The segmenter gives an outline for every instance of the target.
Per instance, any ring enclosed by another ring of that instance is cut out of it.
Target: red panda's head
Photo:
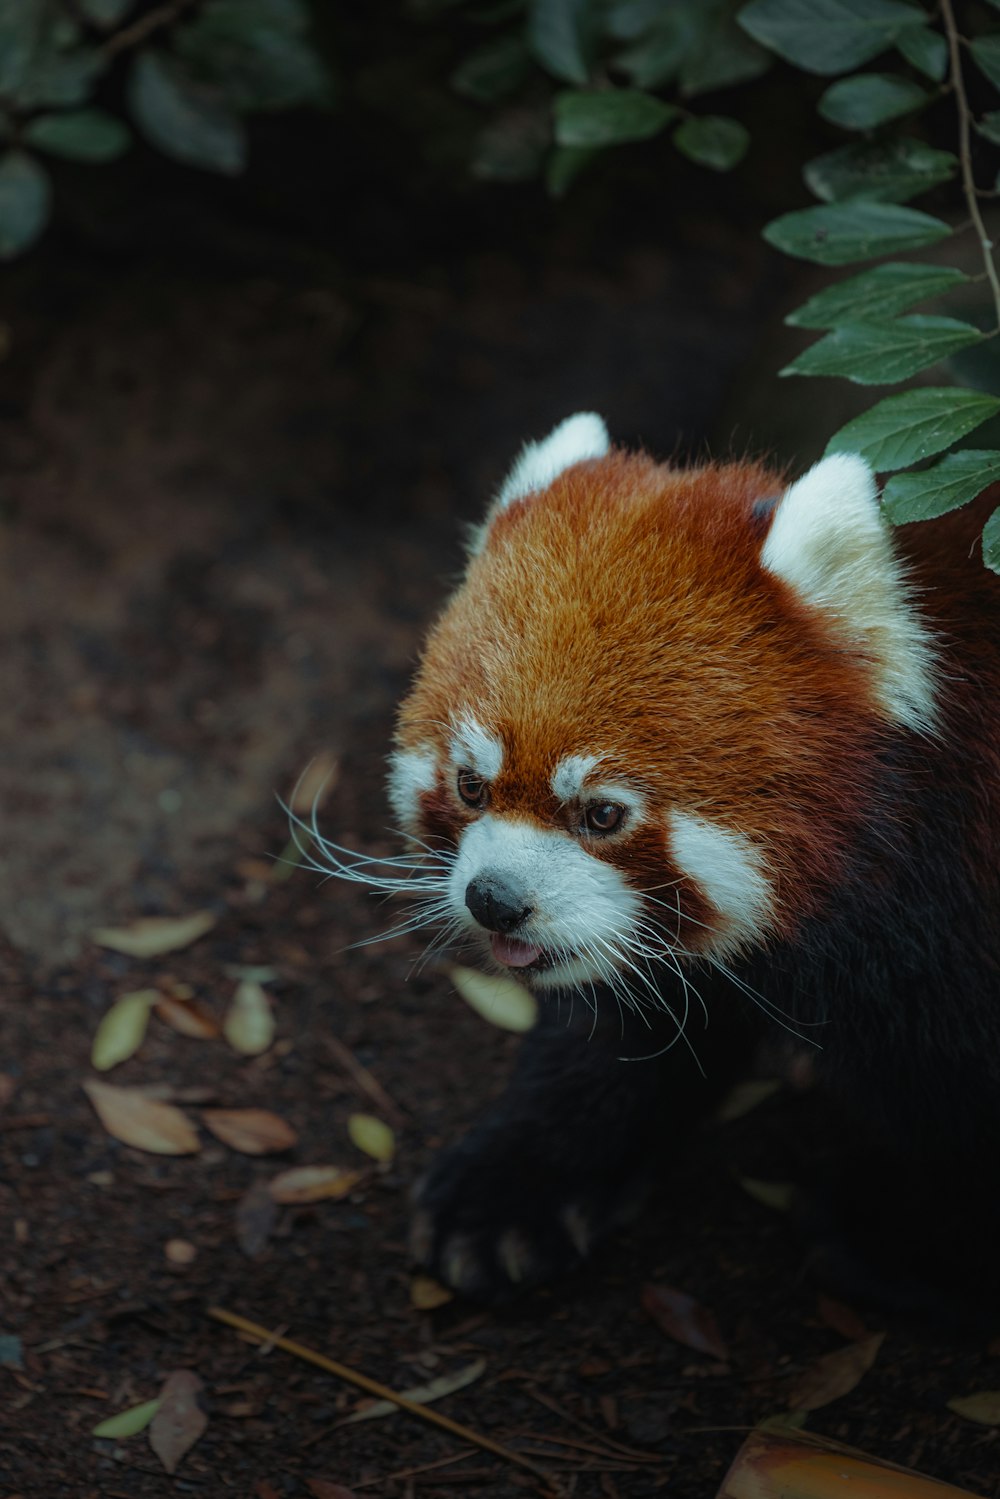
[[[889,733],[930,729],[934,719],[931,645],[910,600],[879,511],[872,474],[858,457],[827,457],[793,485],[757,464],[710,465],[681,471],[611,447],[601,419],[583,413],[524,449],[475,539],[465,578],[430,635],[413,689],[402,706],[390,779],[390,796],[404,830],[424,845],[437,875],[440,912],[540,986],[574,985],[647,972],[650,959],[721,959],[793,930],[801,916],[834,897],[858,822],[865,814],[877,756]]]

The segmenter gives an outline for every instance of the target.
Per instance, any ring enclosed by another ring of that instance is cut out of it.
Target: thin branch
[[[115,33],[104,43],[102,50],[106,57],[113,57],[142,43],[151,35],[171,23],[195,4],[197,0],[167,0],[167,2],[146,13],[130,25]]]
[[[954,90],[959,122],[959,151],[964,193],[971,220],[982,250],[987,275],[992,290],[998,330],[1000,330],[1000,280],[993,257],[993,242],[989,237],[980,212],[971,156],[971,140],[972,118],[965,89],[961,63],[960,40],[955,18],[952,0],[941,0],[942,19],[948,42],[951,62],[951,82]]]

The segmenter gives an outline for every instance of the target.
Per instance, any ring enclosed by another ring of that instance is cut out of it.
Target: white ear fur
[[[786,582],[803,601],[816,607],[834,621],[849,643],[861,648],[871,661],[877,695],[888,716],[922,732],[932,728],[936,717],[932,638],[908,596],[904,572],[894,552],[887,527],[881,515],[874,477],[868,465],[857,455],[837,454],[821,460],[786,491],[777,508],[761,554],[762,567]]]
[[[481,550],[489,526],[496,516],[516,500],[545,489],[565,470],[580,462],[605,456],[610,451],[610,438],[603,419],[594,413],[585,412],[573,415],[556,426],[544,440],[526,443],[501,487],[483,525],[473,533],[470,549],[474,556]]]

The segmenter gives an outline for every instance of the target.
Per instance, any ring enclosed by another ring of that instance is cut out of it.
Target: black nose
[[[485,874],[475,877],[468,885],[465,892],[466,905],[479,924],[488,930],[508,934],[531,915],[533,907],[495,875]]]

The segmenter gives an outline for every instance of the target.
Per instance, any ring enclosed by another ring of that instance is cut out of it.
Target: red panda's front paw
[[[437,1158],[416,1193],[410,1243],[415,1260],[445,1285],[472,1299],[494,1303],[555,1279],[578,1267],[616,1224],[623,1222],[641,1194],[591,1180],[573,1179],[539,1157],[538,1142],[518,1141],[499,1131],[476,1131]]]

